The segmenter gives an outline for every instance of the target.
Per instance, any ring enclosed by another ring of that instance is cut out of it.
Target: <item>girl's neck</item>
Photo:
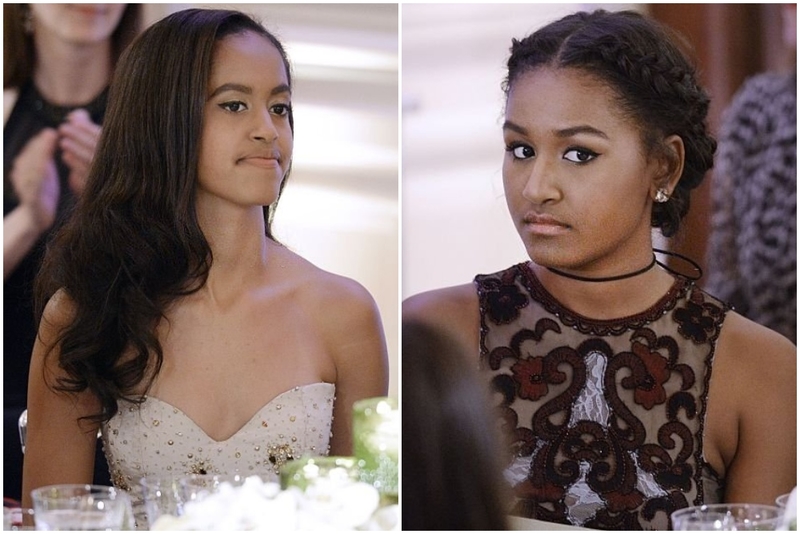
[[[245,212],[239,212],[237,216],[227,216],[220,214],[216,217],[200,217],[201,228],[211,248],[213,260],[205,288],[215,301],[227,301],[239,294],[255,281],[262,279],[265,272],[271,243],[265,234],[263,217],[259,207]]]
[[[538,265],[530,265],[543,285],[561,304],[579,314],[589,318],[600,320],[610,320],[637,314],[649,308],[665,295],[674,282],[673,276],[657,266],[633,277],[605,282],[585,282],[564,277]]]
[[[61,41],[50,35],[43,35],[35,40],[37,62],[33,77],[37,89],[48,102],[61,106],[81,105],[92,101],[109,84],[111,75],[111,44],[108,40],[100,43],[78,45]]]

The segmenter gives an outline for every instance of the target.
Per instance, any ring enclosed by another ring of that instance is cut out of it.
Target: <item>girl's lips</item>
[[[104,14],[107,10],[102,6],[86,5],[77,4],[73,4],[69,6],[72,10],[82,14],[91,16]]]
[[[239,161],[262,168],[275,168],[279,166],[279,160],[275,158],[269,157],[251,156],[253,157],[249,157],[243,158]]]
[[[523,218],[524,228],[530,233],[545,236],[555,236],[564,234],[570,229],[569,225],[565,224],[554,217],[546,214],[529,213]]]

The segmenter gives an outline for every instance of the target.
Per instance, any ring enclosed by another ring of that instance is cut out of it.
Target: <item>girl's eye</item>
[[[246,104],[240,101],[230,101],[232,102],[227,102],[220,104],[221,108],[234,113],[238,113],[247,109]]]
[[[534,156],[535,153],[532,147],[525,145],[510,145],[506,147],[507,151],[512,153],[515,159],[527,159]]]
[[[291,109],[291,105],[285,104],[277,104],[271,107],[273,113],[279,116],[286,116],[290,113]]]
[[[582,164],[587,163],[597,157],[598,154],[592,151],[585,149],[576,148],[568,150],[564,155],[563,158],[574,163]]]

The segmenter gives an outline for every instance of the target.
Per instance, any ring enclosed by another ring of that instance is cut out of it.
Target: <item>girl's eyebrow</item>
[[[514,123],[512,121],[506,120],[503,125],[502,130],[509,130],[513,131],[522,135],[527,135],[527,130],[521,126]]]
[[[581,134],[587,134],[609,139],[608,135],[604,132],[598,129],[588,125],[579,125],[575,126],[553,131],[557,137],[566,138]],[[503,125],[503,130],[510,130],[523,135],[528,135],[528,131],[523,127],[518,125],[511,121],[506,120]]]
[[[555,131],[554,133],[559,137],[565,138],[574,136],[580,134],[588,134],[608,139],[608,135],[598,129],[588,125],[579,125],[577,126],[571,127]]]
[[[253,89],[249,86],[236,83],[225,83],[214,90],[209,96],[210,99],[226,91],[234,91],[249,95],[253,94]],[[270,96],[274,96],[283,93],[290,93],[291,90],[288,84],[281,84],[270,90]]]

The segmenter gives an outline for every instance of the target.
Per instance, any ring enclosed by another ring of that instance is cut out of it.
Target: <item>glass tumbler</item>
[[[757,504],[713,504],[684,508],[671,513],[673,531],[719,531],[742,530],[775,530],[781,520],[782,510],[776,506]]]
[[[114,487],[95,485],[69,484],[59,484],[39,488],[31,492],[32,497],[36,530],[82,530],[86,531],[127,530],[132,527],[133,518],[131,501],[127,493]]]

